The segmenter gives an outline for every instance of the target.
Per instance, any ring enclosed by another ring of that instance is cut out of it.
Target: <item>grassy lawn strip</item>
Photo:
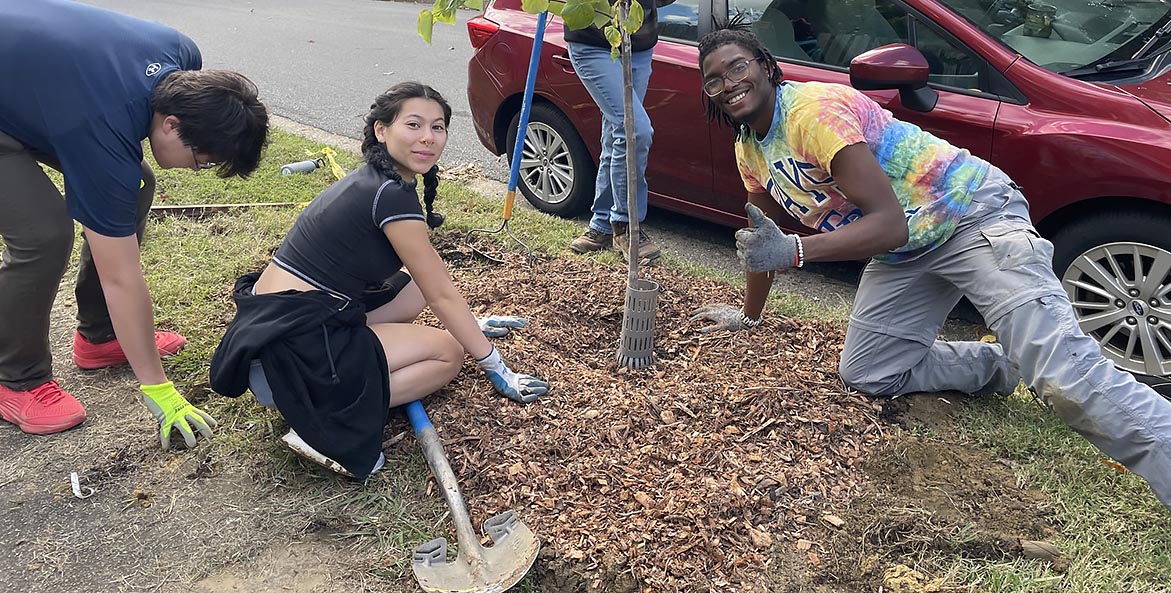
[[[950,571],[961,590],[1004,592],[1063,591],[1171,591],[1171,520],[1141,480],[1100,463],[1103,457],[1026,394],[1005,398],[990,398],[964,406],[956,433],[931,436],[983,448],[1012,463],[1020,483],[1045,491],[1052,498],[1060,531],[1053,541],[1072,561],[1068,574],[1057,576],[1038,562],[977,560],[943,556],[908,560]],[[234,309],[228,294],[235,277],[264,265],[300,211],[297,207],[249,208],[208,218],[166,217],[151,219],[142,256],[160,327],[182,331],[190,341],[185,352],[167,361],[168,372],[187,394],[226,425],[212,444],[214,455],[268,455],[285,458],[275,441],[284,432],[282,420],[245,397],[235,401],[206,394],[207,364]],[[277,464],[271,477],[283,488],[302,488],[304,509],[282,509],[292,515],[337,517],[337,533],[353,539],[355,547],[386,559],[384,568],[370,571],[397,579],[407,575],[408,544],[447,529],[440,498],[416,491],[427,472],[421,458],[389,460],[408,472],[383,472],[362,486],[293,462]],[[175,170],[158,172],[159,205],[217,204],[308,201],[331,181],[327,168],[305,175],[280,176],[279,165],[309,158],[324,146],[275,130],[262,167],[248,181],[222,180],[209,173]],[[461,237],[472,228],[497,229],[500,224],[501,204],[466,188],[466,184],[453,179],[442,184],[437,208],[448,220],[437,232]],[[581,230],[577,224],[518,207],[509,227],[533,249],[550,254],[568,254],[567,245]],[[773,293],[769,304],[774,314],[845,319],[845,310],[809,302],[798,295]],[[718,279],[742,287],[744,281],[667,255],[662,264],[673,272]],[[624,267],[615,251],[590,256],[603,263]],[[338,161],[347,171],[360,164],[352,155],[339,151]],[[499,233],[501,248],[515,248]],[[268,426],[267,430],[244,430],[256,426]],[[654,268],[643,273],[654,278]]]

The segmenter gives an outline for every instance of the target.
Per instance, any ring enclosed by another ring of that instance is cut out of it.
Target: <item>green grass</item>
[[[992,593],[1047,591],[1078,592],[1171,592],[1171,518],[1140,477],[1120,471],[1102,462],[1107,458],[1038,403],[1023,388],[1009,398],[986,398],[965,407],[952,438],[990,450],[995,456],[1015,460],[1019,481],[1050,495],[1061,527],[1053,541],[1072,562],[1066,575],[1054,575],[1037,562],[994,563],[962,562],[956,577],[962,582],[975,584]]]
[[[212,443],[211,455],[266,455],[276,459],[270,478],[285,488],[298,489],[300,507],[274,511],[330,524],[336,536],[393,561],[371,573],[395,578],[403,577],[408,550],[445,523],[442,502],[413,491],[428,471],[420,458],[394,460],[407,470],[392,476],[387,471],[361,485],[343,480],[291,458],[276,445],[284,422],[249,399],[210,398],[204,388],[210,356],[234,310],[228,294],[237,275],[262,268],[299,212],[297,207],[246,208],[205,219],[174,217],[152,218],[143,250],[143,261],[160,326],[180,330],[190,339],[186,351],[167,361],[168,372],[196,401],[225,423]],[[995,593],[1060,592],[1171,592],[1171,520],[1140,479],[1105,466],[1093,448],[1029,398],[1020,394],[1010,398],[980,400],[967,407],[949,440],[957,439],[1016,461],[1019,481],[1052,496],[1061,532],[1054,542],[1073,560],[1068,574],[1057,576],[1036,561],[1003,562],[937,557],[930,563],[953,570],[952,582]],[[331,180],[322,168],[308,175],[280,176],[279,165],[306,158],[323,146],[276,130],[261,169],[248,180],[221,180],[210,174],[176,170],[158,172],[159,204],[173,205],[308,201]],[[438,234],[461,238],[472,228],[498,229],[502,205],[455,183],[443,182],[437,207],[448,219]],[[539,253],[567,255],[566,245],[582,230],[576,224],[517,207],[509,228]],[[813,302],[798,295],[773,293],[768,304],[776,314],[845,320],[842,304]],[[660,265],[676,273],[720,280],[742,288],[744,280],[668,256]],[[589,256],[606,265],[625,266],[613,251]],[[339,163],[348,170],[358,163],[351,155],[339,152]],[[512,246],[501,233],[493,235],[503,248]],[[526,581],[520,591],[536,590]]]

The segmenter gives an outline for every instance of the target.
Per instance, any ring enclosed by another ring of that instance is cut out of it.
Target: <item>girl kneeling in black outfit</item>
[[[442,223],[442,216],[432,211],[439,177],[436,164],[446,144],[451,108],[437,91],[410,81],[394,86],[376,99],[367,117],[362,148],[366,164],[324,190],[305,208],[264,272],[241,277],[233,294],[239,310],[212,360],[212,388],[224,395],[237,396],[250,387],[261,403],[275,405],[293,429],[282,439],[296,451],[345,473],[363,477],[382,466],[381,436],[390,408],[414,401],[443,388],[462,368],[464,351],[473,356],[500,395],[525,404],[547,392],[548,382],[512,372],[485,336],[483,327],[452,282],[445,265],[429,241],[428,230]],[[412,323],[428,305],[447,330]],[[414,178],[423,174],[424,195],[421,207]]]

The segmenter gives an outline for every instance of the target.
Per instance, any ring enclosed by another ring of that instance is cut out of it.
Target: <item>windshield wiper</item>
[[[1131,71],[1142,71],[1146,70],[1149,64],[1149,58],[1133,58],[1124,60],[1110,61],[1088,65],[1062,72],[1060,73],[1065,76],[1075,78],[1087,75]]]
[[[1157,42],[1164,38],[1169,33],[1171,33],[1171,20],[1167,20],[1169,21],[1159,28],[1140,48],[1130,59],[1139,59],[1145,56]]]

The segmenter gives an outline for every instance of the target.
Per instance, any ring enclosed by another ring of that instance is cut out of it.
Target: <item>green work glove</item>
[[[160,436],[162,448],[166,450],[170,449],[170,439],[172,428],[177,428],[182,435],[188,448],[193,448],[197,443],[190,424],[194,424],[205,439],[211,438],[213,434],[212,429],[218,425],[212,417],[190,404],[175,388],[172,381],[156,385],[141,385],[140,389],[144,396],[142,401],[161,425]]]

